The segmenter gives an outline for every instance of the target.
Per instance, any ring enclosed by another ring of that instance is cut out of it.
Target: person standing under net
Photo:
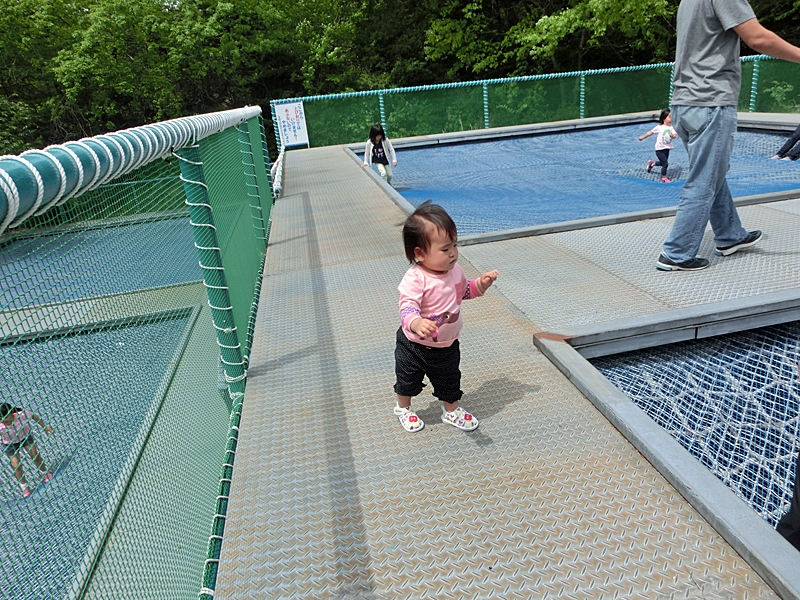
[[[664,244],[656,265],[658,269],[668,271],[693,271],[709,267],[709,260],[697,257],[707,223],[712,223],[717,256],[727,256],[757,243],[763,235],[760,231],[748,231],[743,228],[726,180],[737,122],[737,110],[741,81],[740,42],[744,41],[753,50],[778,58],[800,63],[800,48],[790,44],[760,24],[747,0],[681,0],[677,15],[677,40],[672,103],[672,122],[689,155],[689,172],[682,190],[678,208],[672,230]]]
[[[52,431],[51,427],[45,425],[43,420],[37,414],[14,407],[7,403],[3,403],[0,407],[0,441],[3,445],[5,453],[9,458],[24,499],[30,496],[31,492],[21,466],[21,462],[19,454],[22,449],[26,450],[35,464],[43,474],[44,483],[49,482],[53,475],[47,468],[37,448],[31,428],[30,422],[38,423],[49,435]]]
[[[776,527],[776,531],[779,533],[797,549],[800,550],[800,452],[796,460],[795,473],[795,477],[791,502],[789,511],[782,516]],[[800,364],[798,364],[798,373],[800,377]]]
[[[800,454],[798,454],[795,470],[795,480],[791,502],[789,511],[783,515],[777,525],[776,530],[797,549],[800,550]]]

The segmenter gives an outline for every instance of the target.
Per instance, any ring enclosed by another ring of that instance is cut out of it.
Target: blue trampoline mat
[[[0,356],[0,393],[16,405],[39,415],[55,431],[49,436],[37,425],[33,426],[35,442],[49,469],[68,459],[58,476],[24,500],[7,457],[1,456],[3,474],[0,510],[0,557],[3,567],[0,577],[0,597],[4,600],[41,600],[65,598],[91,542],[149,410],[159,401],[158,388],[188,324],[188,316],[164,321],[11,346],[3,346]],[[29,457],[22,450],[24,475],[33,488],[42,483],[42,477]]]
[[[639,143],[638,137],[653,128],[654,122],[639,125],[619,126],[492,141],[398,150],[398,166],[394,168],[393,186],[415,207],[429,199],[441,205],[453,216],[461,235],[489,232],[673,206],[677,205],[689,158],[679,138],[671,152],[668,176],[674,183],[661,183],[659,167],[648,174],[645,168],[649,160],[655,160],[654,135]],[[786,137],[778,134],[740,130],[736,137],[728,179],[733,197],[800,189],[800,162],[770,160]]]
[[[184,217],[90,229],[84,229],[16,240],[0,249],[0,311],[35,305],[53,303],[195,281],[202,278],[192,232],[188,217]]]

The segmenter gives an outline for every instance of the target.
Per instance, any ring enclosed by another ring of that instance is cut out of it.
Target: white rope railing
[[[17,227],[33,215],[37,215],[123,175],[145,164],[205,138],[261,114],[261,107],[246,107],[237,109],[187,117],[147,125],[48,147],[42,150],[30,150],[21,155],[0,157],[0,235],[9,227]],[[44,181],[51,182],[57,180],[57,185],[43,185]]]

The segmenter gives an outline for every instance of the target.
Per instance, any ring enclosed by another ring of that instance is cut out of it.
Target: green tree
[[[226,109],[247,104],[266,104],[269,99],[282,96],[286,87],[299,91],[291,82],[292,73],[300,73],[303,58],[294,54],[296,29],[277,3],[264,0],[186,0],[170,3],[159,0],[96,0],[89,9],[83,29],[75,32],[74,43],[59,52],[53,70],[64,91],[62,98],[54,100],[54,113],[73,130],[85,135],[186,115]]]
[[[160,0],[96,0],[88,9],[82,28],[73,31],[73,44],[59,50],[52,71],[64,90],[62,95],[50,100],[54,116],[62,127],[72,134],[88,135],[154,120],[180,115],[181,103],[175,92],[169,55],[170,28],[178,13]]]
[[[794,45],[800,45],[800,0],[789,2],[785,0],[752,0],[751,4],[758,18],[760,23]]]
[[[509,34],[529,49],[533,57],[554,57],[564,44],[572,48],[573,61],[569,68],[583,70],[586,56],[590,53],[595,54],[604,49],[603,53],[608,59],[609,49],[617,58],[614,63],[632,63],[634,58],[649,57],[645,62],[667,60],[671,59],[670,41],[674,38],[674,19],[676,5],[668,0],[582,0],[531,22],[523,23]],[[604,66],[616,66],[608,63]]]
[[[0,29],[3,35],[3,42],[0,46],[0,153],[18,153],[26,149],[39,146],[63,134],[52,120],[49,101],[60,94],[61,90],[52,72],[52,62],[61,47],[69,42],[84,14],[73,5],[61,0],[0,0]]]
[[[357,28],[355,47],[364,70],[364,83],[369,89],[403,86],[411,86],[438,83],[447,80],[445,69],[435,61],[427,60],[425,54],[426,32],[439,13],[443,4],[450,0],[429,0],[423,3],[416,0],[367,0],[364,10],[364,19]]]
[[[428,62],[445,64],[448,79],[458,79],[478,75],[485,77],[498,77],[510,75],[527,74],[531,66],[526,53],[521,52],[522,46],[518,40],[508,35],[521,24],[544,14],[547,9],[540,1],[522,2],[515,0],[450,0],[443,7],[426,32],[425,55]]]
[[[534,0],[525,2],[518,0],[450,0],[428,29],[425,50],[428,61],[447,63],[449,77],[462,78],[477,75],[493,77],[630,65],[670,59],[674,48],[674,14],[679,0]]]

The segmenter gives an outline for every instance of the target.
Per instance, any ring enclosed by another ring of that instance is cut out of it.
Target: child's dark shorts
[[[460,387],[460,354],[459,341],[455,340],[451,346],[442,348],[434,348],[415,343],[407,339],[402,330],[398,328],[395,355],[396,383],[393,390],[400,396],[417,396],[424,387],[423,378],[426,374],[433,387],[433,395],[443,402],[452,403],[461,399],[463,393]]]
[[[12,457],[18,453],[21,447],[26,449],[35,442],[33,434],[29,434],[25,439],[20,442],[16,443],[4,444],[4,451],[7,456]]]

